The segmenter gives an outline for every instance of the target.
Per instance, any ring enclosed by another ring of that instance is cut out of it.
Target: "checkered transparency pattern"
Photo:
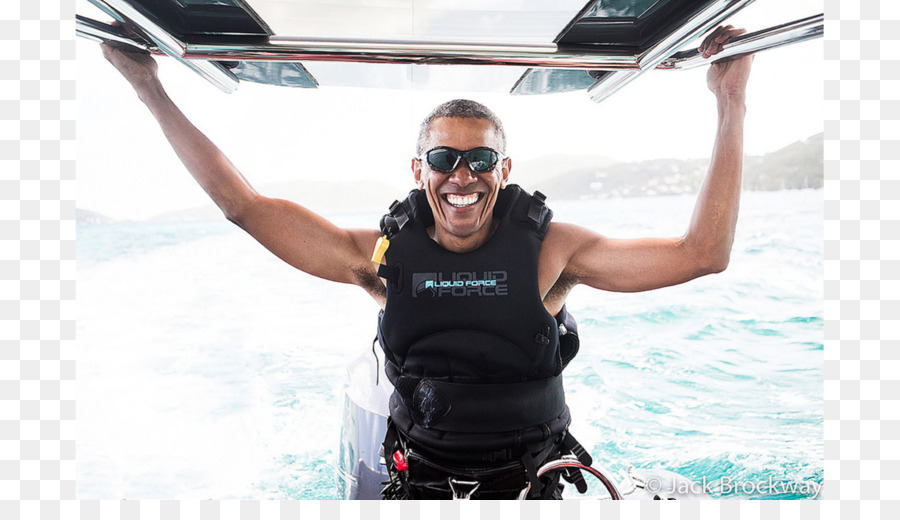
[[[895,202],[900,195],[900,177],[897,173],[900,150],[898,81],[900,77],[897,30],[900,25],[900,7],[895,3],[828,1],[829,22],[826,28],[825,141],[825,271],[826,362],[825,370],[826,484],[823,497],[842,501],[827,511],[842,518],[877,517],[897,506],[877,501],[880,497],[889,498],[900,477],[900,384],[898,380],[897,324],[900,314],[897,285],[900,274],[900,215]]]
[[[900,116],[900,60],[896,51],[900,6],[894,3],[826,1],[826,205],[825,209],[826,329],[826,499],[841,499],[839,503],[781,503],[739,502],[615,504],[590,502],[572,504],[340,503],[231,501],[73,501],[75,489],[74,244],[74,2],[0,1],[0,288],[0,518],[154,519],[159,518],[376,518],[399,515],[447,519],[484,518],[734,518],[845,518],[885,516],[892,503],[874,501],[881,496],[888,497],[900,478],[900,383],[897,378],[896,330],[900,304],[894,297],[900,275],[900,211],[894,202],[900,196],[898,120]]]
[[[74,358],[75,252],[74,193],[75,171],[75,120],[74,45],[72,41],[74,2],[39,2],[14,0],[0,3],[0,206],[0,387],[0,518],[58,518],[62,502],[75,499],[75,375]]]

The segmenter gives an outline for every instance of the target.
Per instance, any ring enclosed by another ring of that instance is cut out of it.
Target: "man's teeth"
[[[452,205],[458,207],[463,207],[471,205],[478,201],[478,193],[473,194],[464,196],[451,194],[447,194],[447,201]]]

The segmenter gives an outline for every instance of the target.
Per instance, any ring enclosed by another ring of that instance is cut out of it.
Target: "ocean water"
[[[347,362],[372,346],[378,305],[357,288],[314,279],[281,262],[231,223],[130,223],[78,227],[78,498],[110,498],[337,499],[334,479],[340,426],[340,390]],[[631,467],[670,469],[705,485],[715,498],[811,499],[823,481],[823,309],[822,190],[745,193],[730,267],[725,272],[678,286],[637,294],[606,293],[579,286],[572,293],[567,307],[579,321],[582,350],[564,374],[567,397],[573,416],[572,431],[598,462],[617,473]],[[691,216],[693,196],[552,202],[557,220],[577,223],[616,237],[681,235]],[[373,227],[379,214],[330,215],[339,226]]]

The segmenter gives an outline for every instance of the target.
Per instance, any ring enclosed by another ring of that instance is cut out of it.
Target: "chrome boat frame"
[[[309,39],[270,36],[257,43],[194,43],[180,40],[145,15],[128,0],[88,0],[129,30],[128,34],[120,28],[80,16],[76,20],[76,31],[79,36],[98,41],[113,41],[172,57],[193,70],[225,92],[234,92],[240,80],[220,62],[249,61],[297,62],[310,61],[405,64],[521,66],[544,69],[573,69],[599,72],[598,78],[587,90],[592,100],[600,102],[650,69],[672,70],[692,68],[706,63],[696,51],[678,52],[683,46],[719,24],[754,0],[719,0],[712,2],[659,42],[640,54],[631,55],[607,50],[575,49],[555,44],[442,42],[403,40]],[[718,59],[725,59],[823,36],[824,16],[820,14],[742,36],[727,45]]]

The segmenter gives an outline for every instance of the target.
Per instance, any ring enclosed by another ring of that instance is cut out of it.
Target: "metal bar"
[[[116,42],[130,46],[145,51],[151,52],[158,49],[151,46],[146,43],[124,34],[118,27],[100,22],[80,15],[76,15],[76,35],[101,43],[108,42]]]
[[[506,53],[528,54],[532,57],[547,54],[551,56],[544,65],[549,68],[577,68],[565,64],[567,60],[591,61],[590,70],[607,70],[593,62],[615,62],[617,67],[608,70],[631,69],[631,57],[587,54],[577,55],[558,52],[554,44],[541,45],[527,44],[482,44],[437,42],[338,40],[291,40],[272,37],[272,46],[239,47],[235,46],[178,44],[186,48],[181,54],[189,58],[200,58],[199,54],[208,51],[218,58],[249,59],[243,54],[252,55],[255,61],[301,61],[285,55],[296,51],[296,47],[302,47],[303,51],[312,54],[310,61],[327,61],[326,53],[364,53],[370,60],[395,63],[398,55],[411,59],[415,55],[428,53],[434,60],[453,59],[448,57],[479,59],[474,54],[487,54],[491,56]],[[739,36],[724,46],[717,59],[752,53],[821,37],[824,32],[824,16],[820,14],[770,28]],[[97,41],[117,41],[145,50],[153,50],[157,48],[124,35],[116,27],[76,14],[76,32],[80,36]],[[710,63],[695,49],[677,53],[657,64],[657,70],[687,69]],[[377,58],[367,54],[382,52],[384,58]],[[339,61],[348,61],[351,57],[347,56]],[[268,53],[260,57],[254,53]]]
[[[104,12],[118,22],[123,24],[128,21],[119,13],[113,10],[105,4],[99,1],[91,0],[87,0],[92,4],[99,9]]]
[[[608,73],[586,89],[592,100],[598,103],[602,101],[641,75],[645,71],[637,70],[631,71],[616,71]]]
[[[693,16],[685,23],[661,41],[643,53],[639,60],[640,69],[645,70],[655,68],[661,61],[670,56],[685,44],[711,29],[746,6],[753,2],[753,0],[718,0]]]
[[[715,56],[715,61],[726,58],[753,53],[786,45],[805,41],[824,36],[824,14],[819,14],[770,28],[738,36],[724,46],[722,51]],[[696,49],[677,53],[671,57],[663,60],[657,68],[665,70],[685,70],[710,63],[710,59],[704,59]]]
[[[114,11],[127,21],[131,21],[136,25],[164,52],[168,55],[173,57],[182,55],[184,47],[180,41],[169,34],[161,27],[140,12],[128,2],[123,0],[88,0],[93,4],[106,11]]]
[[[649,69],[685,69],[708,63],[694,50],[673,54],[677,49],[710,29],[754,0],[720,0],[713,2],[660,42],[638,56],[602,51],[560,51],[556,44],[485,43],[338,39],[306,39],[271,37],[268,43],[248,45],[242,44],[193,44],[180,41],[133,7],[128,0],[89,0],[95,5],[125,23],[131,24],[157,46],[158,50],[178,60],[226,92],[236,89],[238,80],[229,70],[209,60],[298,62],[305,61],[322,61],[370,63],[491,65],[611,71],[588,88],[588,93],[594,101],[601,101]],[[754,52],[821,36],[823,32],[823,15],[819,15],[738,37],[726,46],[716,59]],[[79,35],[93,39],[127,40],[121,43],[140,46],[140,42],[130,41],[119,31],[110,32],[111,26],[79,17],[77,28]]]
[[[606,75],[588,88],[588,93],[593,101],[600,102],[638,77],[644,72],[655,67],[666,58],[672,55],[677,49],[724,20],[754,0],[720,0],[711,4],[693,16],[684,24],[671,34],[642,54],[638,59],[639,71],[633,74],[624,74],[620,72]]]
[[[183,57],[190,59],[246,60],[261,61],[326,61],[376,63],[497,65],[600,70],[624,70],[638,68],[636,57],[632,55],[582,52],[576,53],[559,52],[556,44],[518,44],[438,42],[416,41],[384,41],[296,39],[272,37],[269,44],[253,45],[187,44]]]
[[[117,19],[129,21],[139,27],[156,46],[163,52],[187,66],[225,92],[230,93],[236,90],[239,80],[235,75],[219,64],[211,61],[191,61],[184,59],[184,44],[140,12],[125,0],[88,0],[93,4],[106,12],[115,12]]]

